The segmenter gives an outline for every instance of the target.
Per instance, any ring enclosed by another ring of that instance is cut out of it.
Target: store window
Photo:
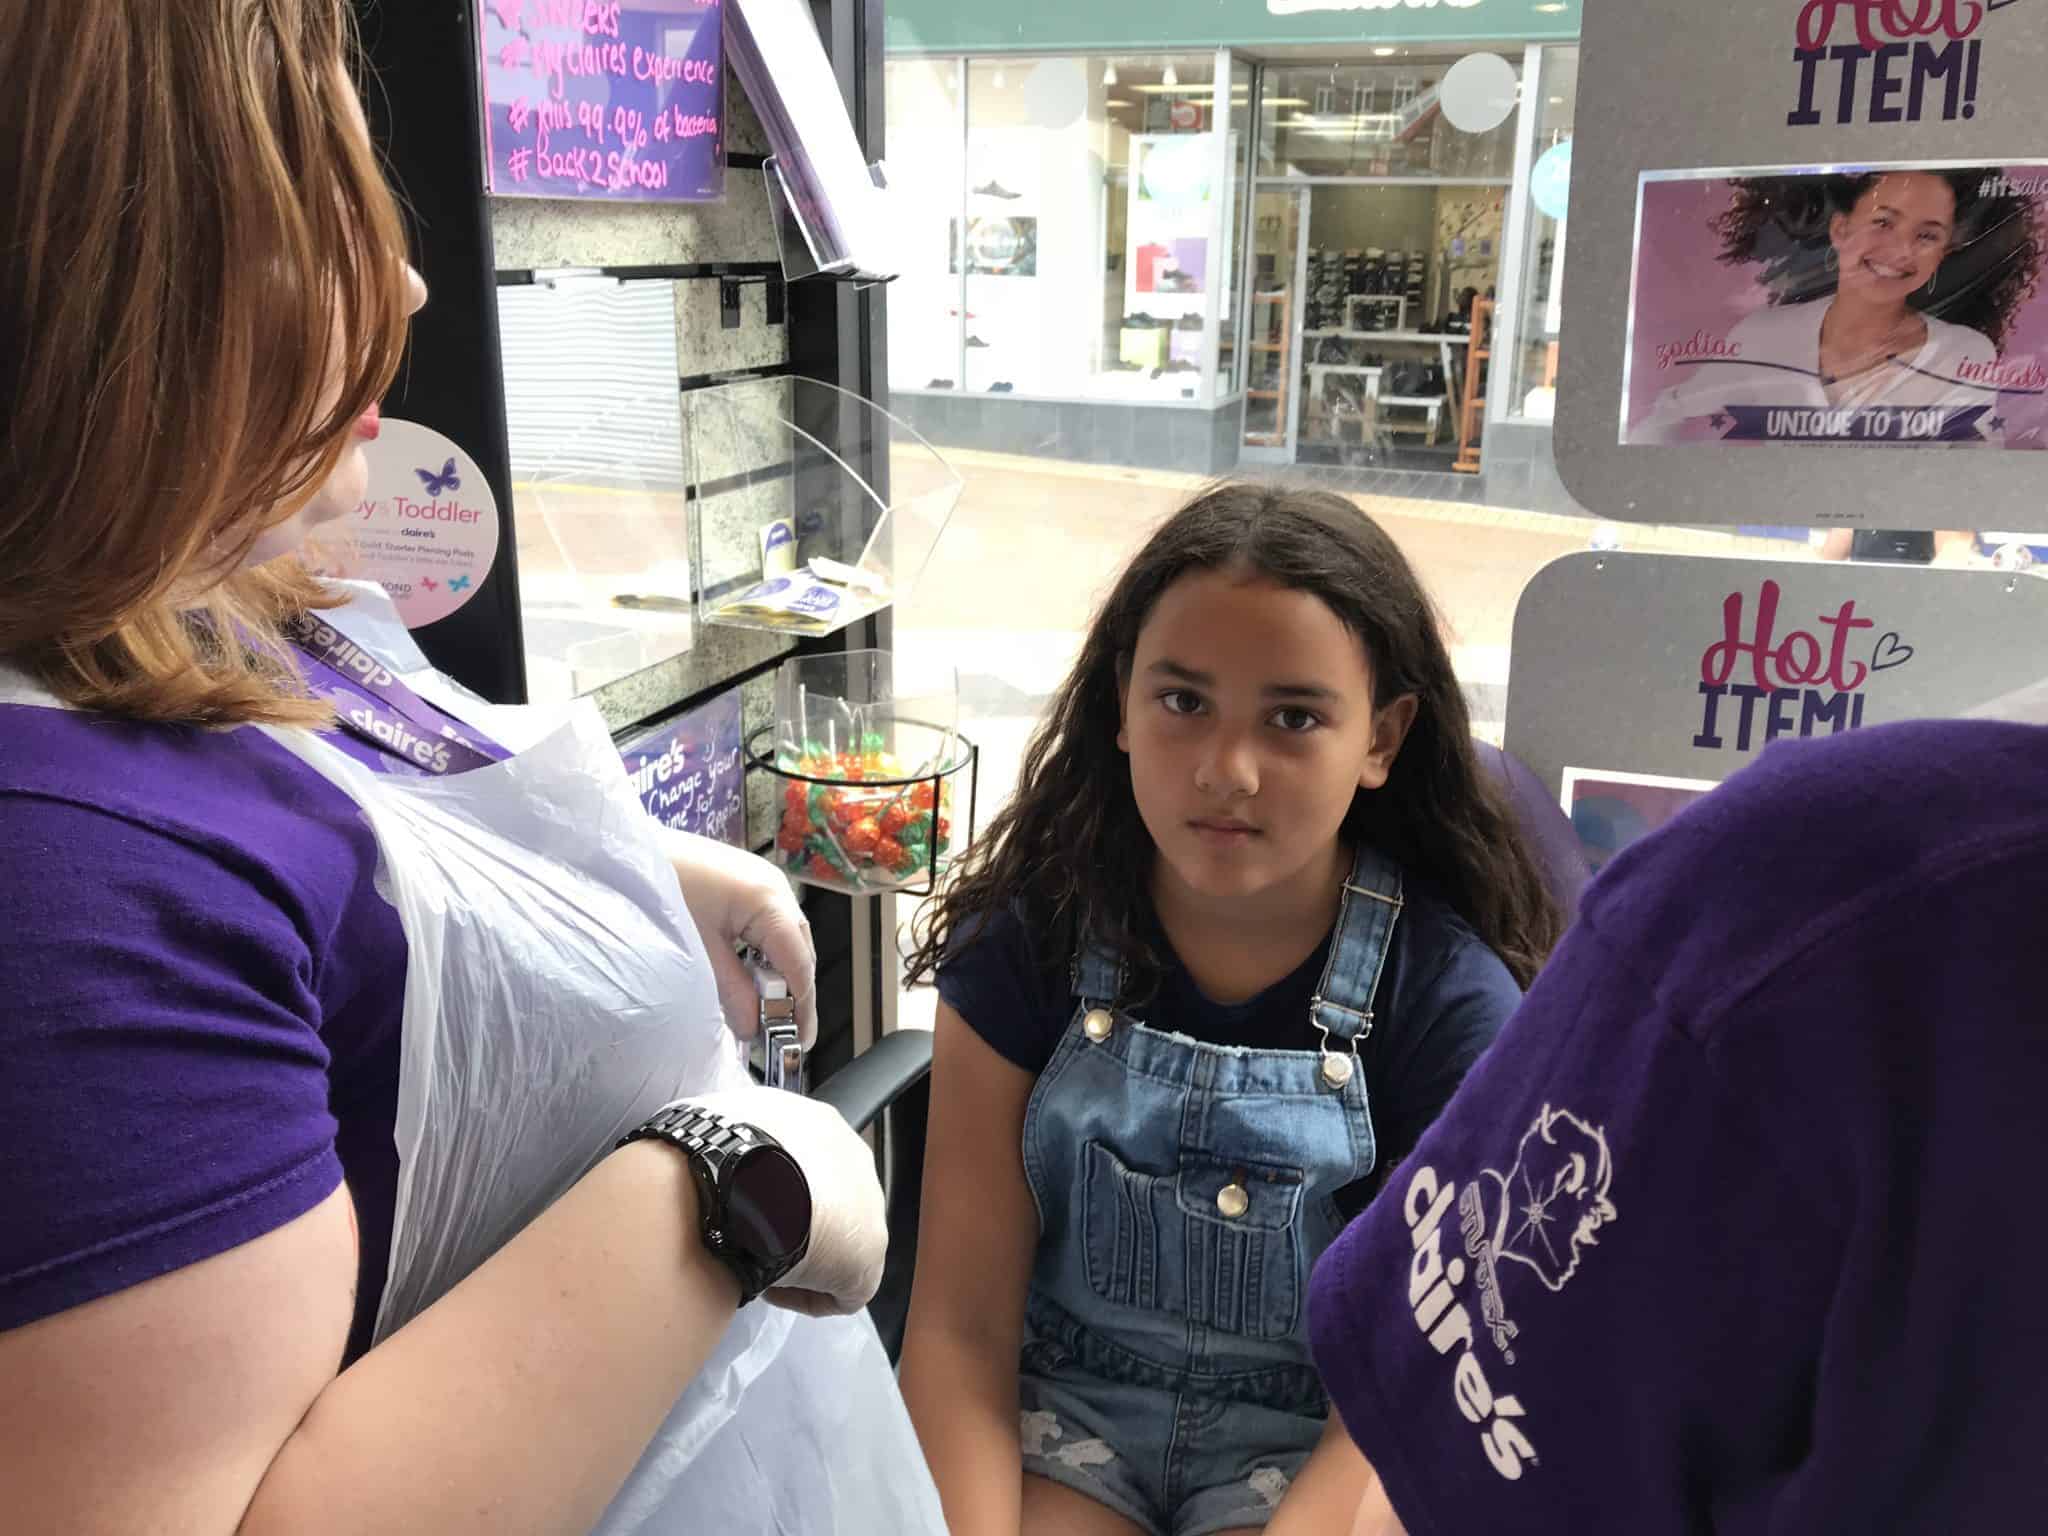
[[[1464,55],[1412,58],[1387,48],[1390,61],[1314,67],[1268,66],[1260,92],[1261,154],[1250,237],[1255,266],[1247,298],[1244,452],[1252,461],[1478,473],[1486,396],[1486,325],[1472,334],[1481,303],[1497,298],[1507,248],[1505,218],[1514,165],[1513,65],[1494,55],[1511,84],[1498,126],[1476,133],[1453,127],[1438,105],[1443,80]]]
[[[890,179],[913,230],[914,252],[890,295],[892,372],[900,389],[1162,404],[1208,404],[1238,384],[1233,331],[1250,129],[1248,74],[1231,84],[1228,55],[1209,54],[892,60],[887,65]]]
[[[891,377],[897,389],[956,389],[961,376],[961,348],[966,335],[960,314],[956,216],[962,200],[965,128],[962,60],[911,58],[889,61],[886,66],[886,157],[892,201],[917,235],[902,244],[902,270],[887,303]]]
[[[1252,361],[1240,354],[1239,302],[1244,290],[1245,265],[1250,255],[1245,237],[1252,190],[1249,162],[1252,145],[1251,67],[1239,57],[1231,60],[1231,103],[1228,115],[1228,156],[1232,197],[1225,224],[1227,280],[1220,293],[1218,398],[1234,398],[1244,386]]]
[[[1543,49],[1536,80],[1540,110],[1530,113],[1536,125],[1523,215],[1527,221],[1510,387],[1502,409],[1508,418],[1541,421],[1554,419],[1571,140],[1579,51],[1575,46]]]
[[[1409,177],[1509,181],[1513,172],[1513,118],[1489,134],[1462,133],[1446,121],[1439,107],[1439,91],[1445,72],[1457,61],[1458,55],[1416,55],[1403,48],[1375,48],[1372,62],[1304,67],[1268,66],[1262,98],[1258,173],[1261,177],[1368,178]]]

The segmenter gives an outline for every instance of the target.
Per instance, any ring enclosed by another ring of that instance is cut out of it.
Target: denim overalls
[[[1328,1403],[1310,1359],[1304,1311],[1311,1267],[1345,1225],[1333,1195],[1374,1171],[1376,1150],[1356,1043],[1370,1031],[1374,998],[1402,903],[1400,869],[1369,850],[1359,854],[1342,898],[1329,960],[1312,1005],[1321,1051],[1259,1050],[1206,1045],[1171,1032],[1172,1020],[1138,1021],[1115,1009],[1126,980],[1113,957],[1089,945],[1075,966],[1075,1015],[1028,1102],[1023,1160],[1042,1226],[1028,1302],[1020,1387],[1024,1471],[1079,1489],[1159,1536],[1194,1536],[1266,1524],[1324,1428]]]

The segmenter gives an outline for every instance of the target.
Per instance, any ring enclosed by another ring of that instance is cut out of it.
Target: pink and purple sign
[[[1947,448],[2048,449],[2048,296],[2042,293],[2043,246],[2048,244],[2048,164],[1895,163],[1842,169],[1650,173],[1642,177],[1621,435],[1623,444],[1712,443]]]
[[[649,814],[665,826],[743,846],[746,842],[741,696],[736,688],[634,740],[622,749],[626,771]]]
[[[386,417],[375,440],[361,449],[370,469],[367,488],[353,518],[322,535],[315,564],[320,574],[376,582],[388,591],[407,627],[418,628],[449,617],[475,598],[494,566],[500,540],[500,520],[495,498],[480,468],[457,442],[422,424]]]
[[[488,143],[488,189],[493,195],[626,201],[710,201],[723,195],[724,173],[722,0],[483,0],[477,9]]]

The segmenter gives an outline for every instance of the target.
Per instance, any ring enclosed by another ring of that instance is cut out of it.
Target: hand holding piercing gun
[[[765,1085],[802,1094],[806,1091],[803,1057],[795,1001],[785,980],[758,953],[748,952],[748,966],[760,998],[760,1037],[763,1044]]]

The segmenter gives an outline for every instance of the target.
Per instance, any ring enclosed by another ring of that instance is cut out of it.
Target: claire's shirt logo
[[[1619,1218],[1611,1192],[1613,1165],[1604,1130],[1572,1112],[1546,1105],[1524,1134],[1507,1171],[1486,1168],[1462,1189],[1425,1164],[1410,1177],[1402,1207],[1413,1249],[1407,1293],[1413,1321],[1437,1354],[1453,1361],[1449,1390],[1462,1418],[1478,1429],[1481,1450],[1493,1471],[1513,1482],[1540,1463],[1527,1409],[1518,1395],[1500,1390],[1517,1360],[1513,1342],[1523,1331],[1508,1313],[1509,1291],[1519,1286],[1530,1299],[1564,1291],[1604,1229]],[[1447,1216],[1457,1209],[1456,1237],[1447,1234]]]

